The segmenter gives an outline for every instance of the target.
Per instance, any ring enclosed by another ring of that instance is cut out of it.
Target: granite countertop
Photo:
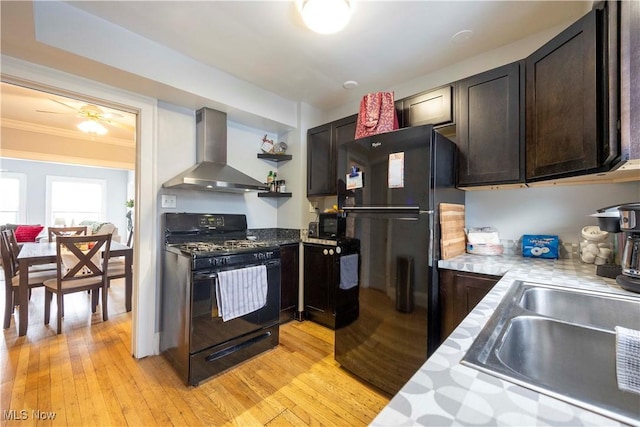
[[[461,425],[499,425],[512,426],[551,425],[591,426],[598,425],[622,425],[616,421],[593,412],[484,373],[459,363],[462,358],[493,313],[508,289],[516,280],[589,289],[635,296],[619,287],[613,279],[603,278],[595,275],[595,265],[584,264],[575,259],[550,260],[526,258],[518,256],[483,256],[466,254],[444,261],[439,261],[438,268],[504,276],[395,396],[373,421],[371,425],[421,425],[438,426]]]

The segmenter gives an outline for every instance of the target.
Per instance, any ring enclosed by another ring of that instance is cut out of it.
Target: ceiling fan
[[[73,115],[85,119],[77,127],[84,132],[89,133],[94,133],[102,135],[107,134],[107,129],[102,126],[102,123],[129,131],[133,131],[135,127],[113,120],[117,118],[125,118],[122,114],[111,112],[105,112],[99,107],[93,104],[86,104],[79,108],[77,108],[63,102],[51,98],[50,100],[74,111],[74,113],[69,113],[53,111],[40,110],[36,110],[36,112],[52,114],[69,115]]]

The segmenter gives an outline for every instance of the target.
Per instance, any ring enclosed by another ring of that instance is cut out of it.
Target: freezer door
[[[409,128],[348,142],[338,147],[337,185],[338,189],[338,203],[340,208],[353,206],[358,207],[417,207],[422,210],[430,210],[429,194],[432,183],[430,178],[432,162],[431,153],[431,143],[433,131],[431,126],[420,126],[422,127]],[[361,180],[357,177],[360,173]]]

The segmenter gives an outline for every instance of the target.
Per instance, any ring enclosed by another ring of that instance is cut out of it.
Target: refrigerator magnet
[[[361,171],[359,171],[354,174],[352,173],[346,175],[346,189],[348,190],[352,190],[360,188],[363,188],[363,176]]]
[[[404,152],[400,152],[398,153],[393,153],[389,154],[388,173],[388,188],[404,188]]]

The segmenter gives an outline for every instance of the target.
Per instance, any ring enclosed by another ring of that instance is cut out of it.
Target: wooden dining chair
[[[60,236],[64,236],[87,235],[87,227],[83,226],[79,226],[77,227],[48,227],[48,241],[53,242],[55,237]]]
[[[99,234],[101,235],[77,236],[56,236],[57,272],[57,278],[44,281],[45,291],[45,302],[44,323],[49,325],[51,300],[55,292],[57,299],[57,334],[61,333],[61,327],[63,308],[63,298],[65,294],[91,290],[91,304],[92,314],[96,309],[99,292],[102,296],[102,315],[104,321],[108,320],[107,301],[107,290],[108,278],[107,273],[112,234]]]
[[[6,229],[1,231],[2,232],[10,247],[12,255],[12,259],[14,263],[14,267],[17,273],[19,268],[18,261],[18,257],[20,250],[20,246],[17,240],[14,229]],[[55,263],[49,263],[47,264],[34,265],[29,267],[29,272],[52,270],[56,269]]]
[[[2,263],[4,275],[5,289],[5,305],[3,327],[5,329],[9,328],[14,308],[18,303],[19,282],[20,278],[12,256],[12,252],[5,233],[0,233],[0,254],[2,259]],[[29,271],[28,276],[28,280],[29,292],[32,288],[43,286],[44,281],[51,279],[56,277],[56,270],[46,270],[44,271]]]

